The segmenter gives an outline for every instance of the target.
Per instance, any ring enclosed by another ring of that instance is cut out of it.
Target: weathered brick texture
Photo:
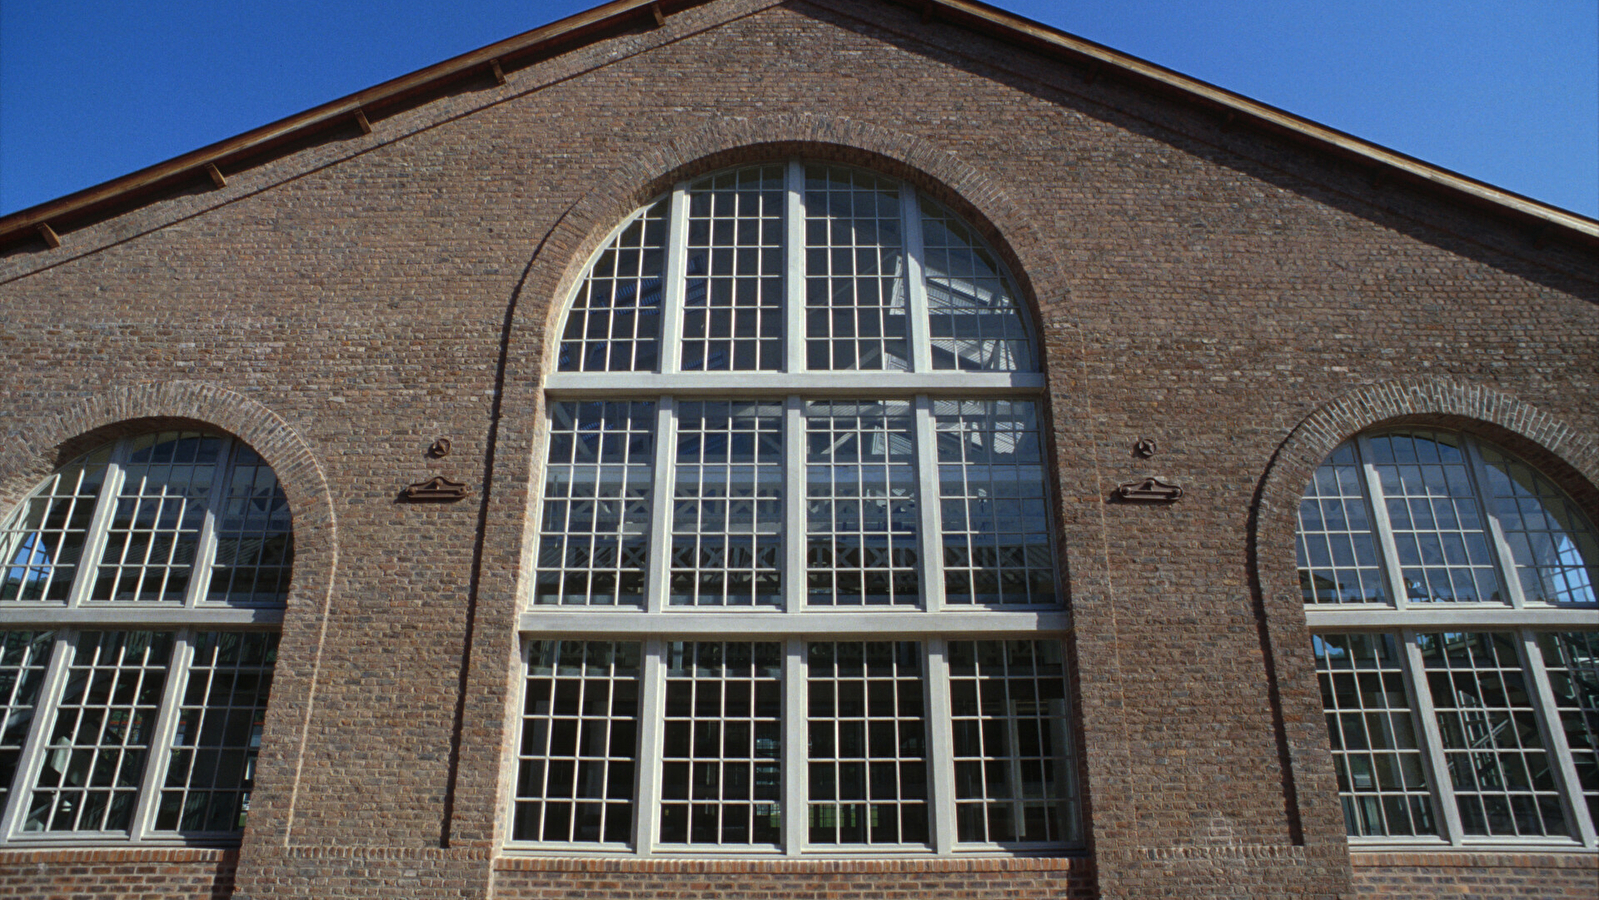
[[[35,900],[222,900],[233,895],[237,850],[183,849],[74,849],[66,850],[0,851],[0,898]]]
[[[769,898],[787,897],[838,900],[916,900],[933,896],[966,900],[1054,898],[1061,900],[1090,900],[1094,895],[1088,860],[811,861],[795,862],[733,861],[688,861],[660,862],[521,858],[495,863],[495,900],[552,900],[570,897],[639,898],[712,897]]]
[[[1500,896],[1552,896],[1593,869],[1538,864],[1452,868],[1358,857],[1353,882],[1292,559],[1293,509],[1314,465],[1343,438],[1384,421],[1444,421],[1511,445],[1599,514],[1599,259],[1566,240],[1540,242],[1512,220],[1397,183],[1375,184],[1370,168],[1220,118],[1195,106],[888,4],[824,0],[720,0],[511,69],[506,85],[469,86],[228,176],[224,189],[185,192],[65,235],[60,249],[21,248],[0,258],[0,500],[9,506],[61,460],[116,431],[164,420],[200,422],[241,435],[276,467],[294,508],[298,555],[247,835],[239,851],[0,851],[0,897],[226,895],[236,857],[239,898],[616,897],[1336,897],[1492,878]],[[551,331],[587,258],[622,217],[678,180],[744,161],[797,155],[867,166],[910,181],[972,221],[1016,273],[1038,325],[1048,378],[1049,437],[1071,609],[1088,852],[1067,860],[702,864],[502,858],[519,612]],[[1169,508],[1106,502],[1118,483],[1155,473],[1186,488]],[[468,501],[430,506],[396,502],[401,487],[436,474],[469,483]],[[450,457],[426,455],[438,436],[453,439]],[[1148,461],[1131,451],[1146,436],[1161,447]]]
[[[1591,854],[1548,854],[1436,853],[1355,853],[1352,858],[1356,896],[1398,900],[1426,900],[1455,897],[1536,898],[1540,900],[1574,900],[1592,897],[1599,888],[1599,860]]]

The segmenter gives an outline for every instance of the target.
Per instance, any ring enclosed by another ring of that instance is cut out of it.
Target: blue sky
[[[1000,0],[1004,8],[1469,176],[1588,216],[1599,217],[1599,0]],[[0,214],[9,213],[121,175],[596,5],[592,0],[199,0],[0,0]]]

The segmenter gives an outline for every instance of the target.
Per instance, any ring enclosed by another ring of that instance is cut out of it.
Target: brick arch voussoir
[[[881,170],[912,183],[959,213],[985,237],[1011,268],[1041,333],[1055,310],[1067,304],[1067,281],[1061,255],[996,181],[934,141],[847,117],[787,112],[768,116],[721,119],[689,130],[628,156],[569,209],[552,231],[530,267],[521,295],[540,300],[516,309],[516,331],[543,335],[553,343],[564,302],[586,263],[615,224],[680,179],[731,166],[796,154]],[[553,358],[549,346],[542,357]]]
[[[88,395],[24,424],[13,437],[13,451],[0,458],[0,496],[9,501],[19,500],[74,453],[93,449],[83,445],[83,437],[126,423],[152,419],[191,420],[219,428],[246,442],[273,468],[290,504],[296,540],[296,582],[325,582],[330,579],[334,546],[334,514],[326,478],[308,443],[281,417],[255,400],[209,383],[176,381],[148,384],[119,385]]]
[[[1261,587],[1268,597],[1298,597],[1293,545],[1297,506],[1315,470],[1338,445],[1362,431],[1391,422],[1430,422],[1486,432],[1488,438],[1511,438],[1516,445],[1506,449],[1529,452],[1567,468],[1582,482],[1582,492],[1593,495],[1599,485],[1599,436],[1586,433],[1554,415],[1502,391],[1446,377],[1418,377],[1363,386],[1323,405],[1300,423],[1279,448],[1263,479],[1256,516],[1255,551]]]

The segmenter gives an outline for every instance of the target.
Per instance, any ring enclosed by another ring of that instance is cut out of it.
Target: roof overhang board
[[[614,0],[603,5],[93,187],[0,218],[0,248],[47,234],[52,237],[130,210],[183,187],[198,184],[223,187],[222,168],[235,173],[316,138],[347,130],[357,134],[370,133],[372,120],[439,95],[460,84],[481,78],[487,84],[504,85],[506,72],[635,27],[660,28],[668,15],[713,0]],[[972,0],[888,0],[919,12],[923,20],[948,22],[1083,68],[1089,78],[1115,77],[1187,103],[1215,109],[1223,128],[1254,127],[1372,169],[1374,182],[1410,184],[1527,225],[1543,245],[1560,238],[1599,249],[1599,222],[1449,171],[1179,73]]]

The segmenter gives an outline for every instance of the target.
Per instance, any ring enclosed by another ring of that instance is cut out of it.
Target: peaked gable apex
[[[613,0],[587,10],[86,189],[0,217],[0,254],[29,245],[53,249],[72,231],[127,213],[180,191],[224,189],[229,175],[295,152],[310,142],[344,133],[371,135],[374,122],[478,83],[505,86],[508,73],[613,37],[664,26],[669,16],[724,0]],[[1289,141],[1315,153],[1368,168],[1374,183],[1405,184],[1524,226],[1540,247],[1557,238],[1582,246],[1599,249],[1599,222],[1426,162],[1219,87],[975,0],[854,0],[859,3],[897,6],[919,11],[922,21],[951,24],[1079,69],[1086,81],[1116,80],[1217,117],[1227,129],[1254,129]],[[782,6],[788,0],[769,0],[768,6]]]

